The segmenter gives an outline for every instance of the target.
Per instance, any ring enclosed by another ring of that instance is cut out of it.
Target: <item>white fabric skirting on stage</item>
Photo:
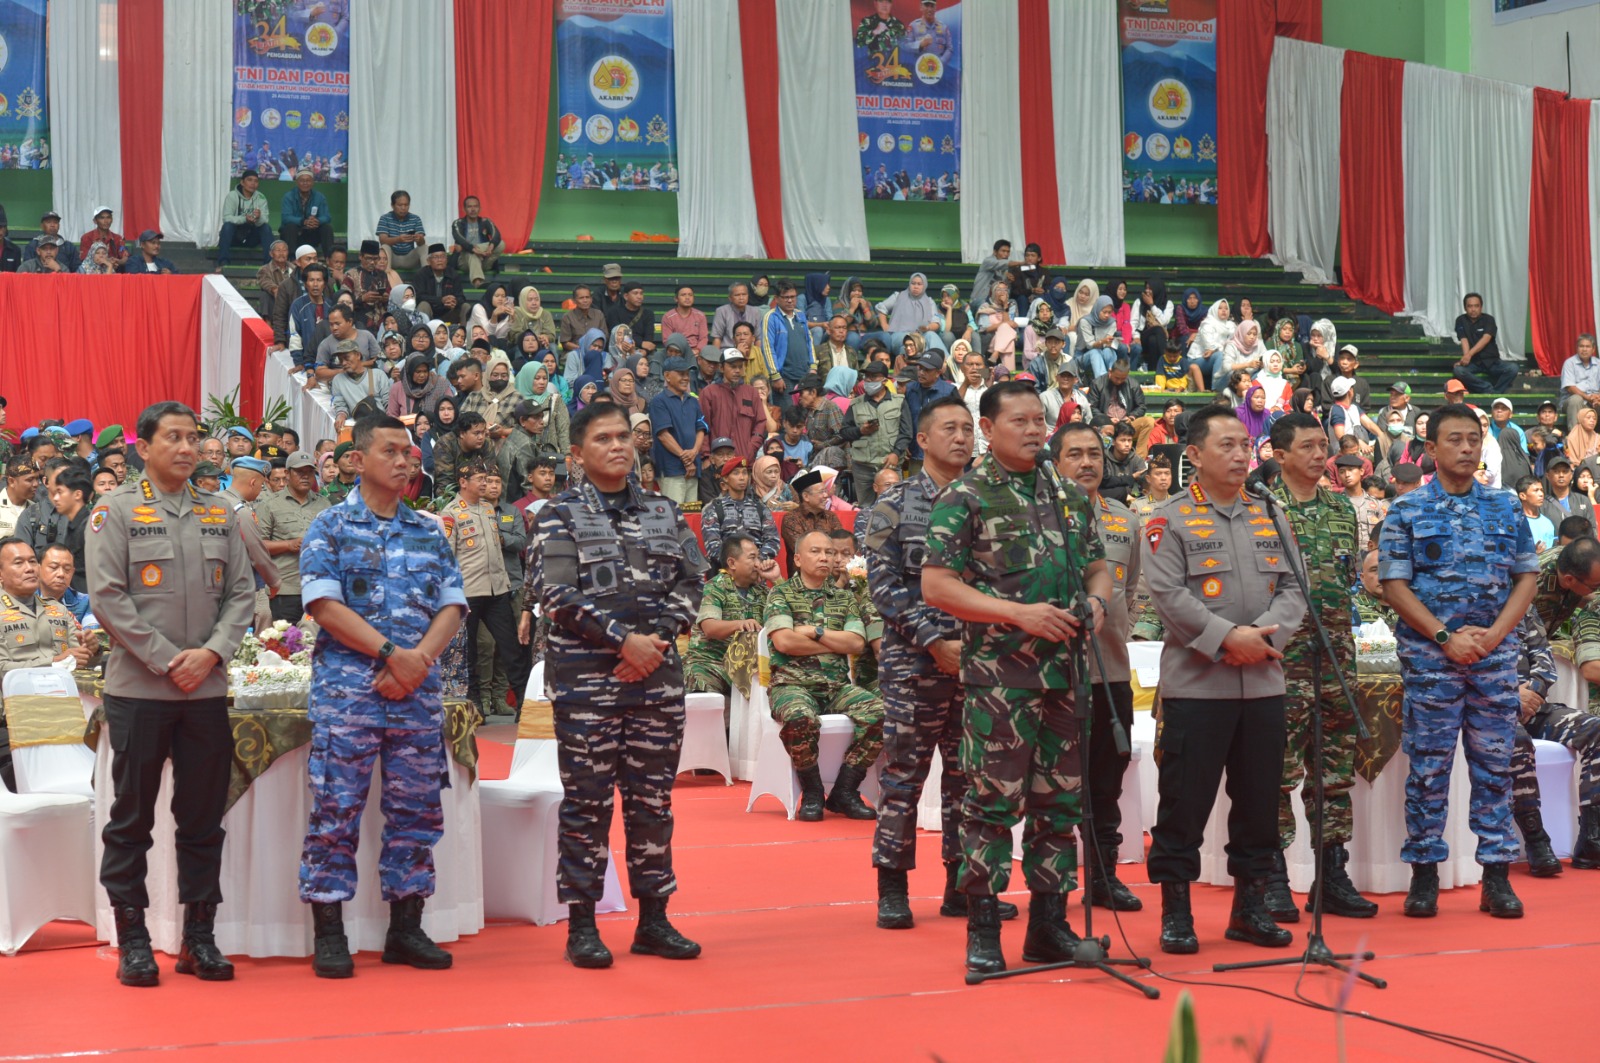
[[[295,370],[293,361],[287,351],[278,351],[268,355],[265,372],[264,401],[269,404],[280,398],[290,403],[291,413],[287,423],[298,433],[303,449],[310,451],[317,440],[337,437],[329,393],[326,388],[318,387],[309,392],[304,390],[305,374]]]

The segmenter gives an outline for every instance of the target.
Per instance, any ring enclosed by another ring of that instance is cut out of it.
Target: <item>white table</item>
[[[283,755],[263,773],[226,814],[221,884],[224,901],[217,911],[216,934],[219,947],[228,955],[305,957],[312,954],[313,933],[310,906],[298,900],[298,873],[311,801],[307,775],[310,743]],[[480,931],[484,925],[481,823],[477,784],[447,751],[450,787],[442,791],[444,834],[434,853],[438,890],[424,908],[423,928],[437,941],[448,942]],[[145,914],[155,949],[175,955],[180,945],[182,921],[173,839],[174,821],[170,810],[172,778],[170,762],[165,769],[148,860],[147,887],[151,904]],[[381,765],[377,766],[362,823],[357,860],[359,884],[356,899],[344,905],[344,921],[352,950],[381,950],[388,923],[388,906],[379,897],[377,862],[384,820],[380,806]],[[107,823],[112,800],[109,728],[101,728],[95,774],[95,823]],[[96,927],[100,938],[114,942],[114,924],[106,892],[96,885]],[[104,848],[96,830],[95,857],[97,868]]]
[[[337,439],[331,401],[331,394],[326,387],[319,386],[308,393],[304,388],[306,374],[295,369],[293,361],[287,350],[268,354],[264,377],[264,399],[269,404],[280,398],[288,402],[292,410],[288,423],[298,434],[303,449],[309,452],[319,439]]]

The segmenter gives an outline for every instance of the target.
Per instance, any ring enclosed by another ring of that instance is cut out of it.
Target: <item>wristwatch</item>
[[[1438,645],[1443,646],[1447,644],[1451,637],[1451,633],[1447,628],[1442,627],[1434,633],[1433,638]]]
[[[380,660],[386,660],[395,652],[396,648],[392,641],[385,640],[379,649],[377,655]]]

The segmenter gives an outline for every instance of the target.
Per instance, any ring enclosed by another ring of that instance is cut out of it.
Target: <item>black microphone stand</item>
[[[1324,734],[1322,699],[1322,670],[1318,667],[1312,671],[1312,747],[1314,767],[1308,774],[1313,776],[1317,810],[1313,833],[1314,880],[1311,901],[1312,924],[1303,953],[1296,957],[1213,965],[1214,972],[1283,966],[1315,964],[1357,976],[1378,988],[1387,988],[1387,982],[1364,971],[1354,971],[1342,962],[1352,960],[1370,961],[1376,958],[1373,952],[1337,954],[1327,946],[1323,933],[1323,915],[1325,800],[1323,772]],[[1364,740],[1372,736],[1361,716],[1358,703],[1346,680],[1318,612],[1314,606],[1303,556],[1298,550],[1284,551],[1291,570],[1306,600],[1307,611],[1323,654],[1329,663],[1351,708],[1359,735]],[[1262,483],[1258,490],[1249,492],[1249,497],[1257,499],[1264,505],[1281,540],[1286,543],[1296,541],[1282,522],[1283,503]]]
[[[1083,881],[1087,897],[1084,907],[1085,931],[1070,960],[1015,968],[993,973],[967,972],[966,983],[970,985],[1027,974],[1063,969],[1093,970],[1102,972],[1141,992],[1149,1000],[1159,999],[1160,990],[1116,969],[1123,966],[1149,970],[1152,962],[1146,957],[1119,959],[1109,957],[1110,937],[1096,938],[1093,931],[1093,905],[1086,901],[1099,860],[1093,805],[1086,779],[1092,714],[1084,651],[1085,641],[1094,654],[1109,712],[1114,742],[1120,753],[1131,751],[1127,733],[1117,715],[1097,637],[1092,628],[1092,610],[1087,601],[1081,575],[1069,563],[1067,570],[1071,587],[1071,610],[1080,622],[1079,633],[1069,644],[1074,660],[1076,714],[1080,722],[1080,756],[1085,768],[1079,773],[1083,813],[1078,832],[1083,841]],[[1066,551],[1069,539],[1064,518],[1060,481],[1043,448],[1035,459],[1037,468],[1048,487],[1055,524]]]

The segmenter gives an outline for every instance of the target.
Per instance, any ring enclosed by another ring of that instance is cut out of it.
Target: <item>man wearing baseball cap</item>
[[[1575,473],[1570,458],[1558,450],[1544,461],[1544,478],[1546,489],[1542,512],[1558,528],[1563,520],[1572,515],[1588,519],[1592,525],[1595,521],[1595,506],[1584,493],[1570,490]]]
[[[124,268],[124,273],[135,274],[173,274],[178,272],[173,263],[160,255],[164,234],[154,228],[142,231],[138,238],[139,253],[130,260]]]
[[[706,441],[699,401],[688,391],[689,361],[681,356],[666,359],[663,371],[666,388],[650,400],[648,410],[655,438],[652,456],[663,494],[679,504],[698,501],[698,457]]]
[[[281,590],[271,603],[272,618],[298,624],[303,614],[300,573],[300,550],[303,537],[316,515],[329,507],[329,501],[316,493],[315,459],[307,452],[297,451],[286,457],[287,489],[271,496],[258,509],[260,532],[267,551],[276,560]]]
[[[61,261],[61,254],[69,248],[59,236],[42,236],[37,238],[28,245],[28,251],[35,257],[26,257],[16,272],[25,274],[67,274],[69,271]]]
[[[766,414],[765,405],[753,387],[745,382],[746,355],[734,346],[719,350],[708,345],[702,348],[701,358],[719,358],[721,368],[715,379],[697,394],[708,430],[715,437],[731,438],[736,455],[754,463],[766,433]]]
[[[1327,414],[1327,422],[1331,443],[1336,446],[1343,436],[1353,433],[1359,441],[1366,444],[1383,437],[1383,429],[1361,410],[1355,401],[1356,382],[1354,378],[1343,376],[1334,377],[1329,390],[1334,402]]]
[[[892,463],[886,461],[886,465],[897,468],[903,477],[909,478],[921,470],[922,450],[916,439],[915,426],[923,406],[955,393],[954,385],[942,377],[945,364],[944,354],[935,350],[927,350],[915,361],[916,377],[904,390],[904,410],[899,422]]]
[[[77,248],[60,236],[61,216],[53,208],[44,212],[40,220],[40,234],[29,241],[23,252],[24,262],[36,259],[38,255],[38,248],[53,238],[56,242],[56,258],[63,270],[70,273],[75,273],[80,265],[81,259]]]
[[[1389,412],[1398,411],[1405,416],[1405,427],[1409,430],[1414,426],[1416,417],[1420,411],[1411,403],[1412,389],[1406,381],[1395,381],[1389,387]]]
[[[270,223],[270,210],[265,195],[259,191],[260,177],[255,169],[245,169],[238,184],[226,194],[222,207],[222,224],[218,240],[217,271],[221,272],[229,263],[229,257],[234,246],[259,246],[264,264],[268,261],[270,248],[275,239]]]
[[[1444,392],[1446,405],[1460,404],[1465,402],[1467,387],[1461,380],[1453,378],[1445,384]]]
[[[102,205],[96,208],[93,215],[94,227],[82,235],[78,249],[80,261],[88,256],[94,243],[106,243],[113,266],[119,269],[128,261],[129,254],[123,237],[111,228],[114,215],[111,207]]]

